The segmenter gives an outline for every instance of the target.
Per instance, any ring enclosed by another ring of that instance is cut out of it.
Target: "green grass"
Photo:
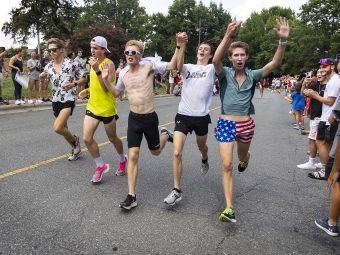
[[[9,77],[4,79],[4,83],[2,87],[2,98],[4,99],[7,97],[11,100],[15,99],[14,98],[14,85],[12,79]],[[156,92],[159,94],[165,94],[166,90],[166,84],[162,82],[162,86],[160,88],[156,88]],[[27,98],[27,89],[22,89],[22,96],[26,98]],[[51,94],[51,83],[48,87],[48,92],[50,96]],[[34,91],[32,94],[34,95]]]
[[[14,85],[12,80],[9,76],[8,78],[5,78],[4,81],[2,88],[2,97],[4,100],[7,96],[10,100],[14,100]],[[22,89],[22,96],[26,98],[27,98],[27,89]],[[51,85],[48,86],[48,92],[50,96],[51,94]],[[32,96],[34,96],[34,91],[33,89]]]

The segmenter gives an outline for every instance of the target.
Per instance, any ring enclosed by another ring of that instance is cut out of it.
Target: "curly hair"
[[[201,43],[197,46],[196,51],[197,53],[199,48],[199,47],[204,44],[205,44],[209,45],[211,50],[211,54],[214,55],[216,50],[219,45],[221,41],[222,40],[218,37],[215,37],[209,40],[206,40]]]

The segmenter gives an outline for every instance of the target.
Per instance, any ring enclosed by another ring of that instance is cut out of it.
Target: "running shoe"
[[[297,165],[298,168],[303,169],[308,169],[315,170],[316,168],[316,166],[310,165],[308,161],[307,163]]]
[[[91,180],[93,184],[99,183],[101,182],[103,174],[108,172],[109,170],[109,164],[104,163],[104,165],[102,166],[97,166],[95,170],[94,174]]]
[[[127,210],[131,210],[132,208],[137,206],[138,205],[136,199],[136,195],[133,197],[132,195],[128,194],[126,198],[123,202],[120,203],[119,207],[124,209]]]
[[[174,189],[173,189],[169,195],[164,199],[164,203],[168,205],[173,205],[177,202],[181,201],[182,198],[181,193],[182,192],[179,192]]]
[[[328,222],[328,219],[324,219],[320,217],[317,217],[315,220],[315,222],[316,226],[323,230],[328,234],[332,236],[338,236],[338,227],[336,226],[330,226]]]
[[[219,219],[222,222],[234,222],[232,223],[236,222],[234,210],[231,208],[227,208],[220,214]]]
[[[205,163],[202,162],[200,169],[201,173],[204,175],[208,172],[209,168],[209,164],[208,161]]]
[[[124,176],[126,174],[127,166],[128,159],[127,155],[124,156],[125,160],[126,161],[120,162],[118,164],[118,168],[116,172],[116,176]]]
[[[79,137],[78,135],[74,135],[74,136],[76,139],[76,140],[73,147],[71,154],[68,159],[69,161],[73,161],[77,160],[78,156],[82,153],[80,145]]]
[[[172,142],[173,144],[173,132],[166,128],[167,127],[162,127],[161,130],[161,134],[163,135],[167,135],[168,137],[168,142]]]
[[[249,154],[247,162],[245,162],[239,161],[238,166],[238,170],[239,172],[243,172],[248,166],[249,161],[250,157],[250,153],[248,150],[248,154]]]

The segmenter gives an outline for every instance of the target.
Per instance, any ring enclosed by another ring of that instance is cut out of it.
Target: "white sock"
[[[125,155],[123,154],[119,154],[119,161],[121,162],[125,162]]]
[[[96,164],[96,166],[103,166],[104,165],[104,161],[103,161],[102,157],[99,157],[94,159]]]
[[[315,164],[315,158],[313,158],[309,157],[309,165],[314,166]]]

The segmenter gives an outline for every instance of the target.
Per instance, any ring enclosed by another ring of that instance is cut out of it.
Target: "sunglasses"
[[[125,49],[124,54],[128,56],[129,54],[130,56],[130,54],[134,56],[134,55],[138,54],[142,54],[138,51],[134,50],[126,50]]]
[[[55,52],[59,49],[61,48],[50,48],[52,49],[48,49],[48,53]]]

